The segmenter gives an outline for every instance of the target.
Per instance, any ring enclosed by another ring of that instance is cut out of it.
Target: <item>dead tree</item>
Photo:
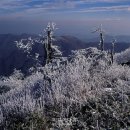
[[[98,28],[93,32],[91,33],[95,33],[98,32],[100,37],[99,49],[102,51],[104,51],[104,35],[103,34],[104,32],[102,28],[102,23],[101,26]]]
[[[46,64],[50,63],[52,60],[53,56],[51,55],[53,55],[52,48],[53,34],[55,28],[55,24],[53,23],[48,23],[47,28],[45,30],[46,35],[45,36],[44,42],[45,54],[44,59],[45,57]]]
[[[116,39],[113,39],[112,43],[111,54],[110,52],[111,58],[111,63],[115,62],[114,61],[115,48]]]

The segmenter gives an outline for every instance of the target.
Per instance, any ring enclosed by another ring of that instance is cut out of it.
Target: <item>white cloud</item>
[[[33,2],[33,0],[0,0],[0,12],[1,10],[1,9],[6,10],[10,13],[3,14],[1,12],[1,16],[8,15],[14,16],[34,15],[38,15],[48,13],[52,13],[75,12],[86,13],[97,12],[114,11],[130,11],[130,5],[111,6],[103,7],[97,7],[96,3],[101,2],[124,2],[129,0],[51,0],[53,1],[47,0],[41,0],[40,4],[29,5],[30,2]],[[83,9],[79,7],[79,5],[92,3],[95,2],[95,7],[87,7],[87,5],[85,10],[85,8]],[[35,3],[35,0],[34,1]]]
[[[102,7],[93,7],[85,9],[81,9],[73,12],[85,12],[83,13],[87,12],[85,13],[89,12],[88,13],[94,12],[98,12],[111,11],[126,11],[130,10],[130,6],[126,5],[127,6],[116,6]]]
[[[128,0],[78,0],[81,2],[85,2],[89,3],[96,2],[103,2],[112,3],[115,2],[113,3],[123,2],[130,1]]]
[[[22,8],[27,8],[27,6],[28,8],[27,3],[31,2],[31,0],[0,0],[0,9],[9,10],[17,9]]]

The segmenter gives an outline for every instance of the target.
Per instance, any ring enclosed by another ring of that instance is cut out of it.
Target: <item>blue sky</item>
[[[105,29],[108,34],[117,35],[122,34],[129,35],[130,33],[130,0],[0,0],[0,33],[40,33],[47,23],[47,22],[52,21],[56,23],[59,29],[58,31],[62,36],[62,34],[83,35],[89,34],[90,33],[92,29],[96,27],[102,23]]]

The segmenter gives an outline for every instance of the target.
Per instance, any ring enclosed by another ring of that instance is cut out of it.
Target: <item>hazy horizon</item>
[[[58,28],[59,28],[56,33],[59,35],[63,35],[84,36],[92,36],[91,32],[97,27],[101,24],[102,24],[106,34],[109,35],[130,35],[130,25],[129,27],[130,19],[130,4],[129,0],[1,0],[0,3],[0,34],[4,34],[9,33],[17,34],[26,33],[37,34],[41,33],[49,21],[50,22],[54,22],[56,23]]]

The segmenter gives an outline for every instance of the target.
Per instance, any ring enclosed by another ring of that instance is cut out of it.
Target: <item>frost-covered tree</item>
[[[20,71],[15,70],[13,75],[6,79],[1,79],[0,84],[1,85],[5,83],[12,85],[15,84],[15,87],[12,87],[10,91],[0,94],[0,130],[22,130],[26,129],[33,130],[46,130],[50,128],[63,129],[77,129],[86,130],[84,129],[93,130],[104,130],[109,129],[114,130],[129,129],[130,127],[129,115],[130,107],[130,68],[127,66],[118,65],[115,61],[112,65],[108,64],[110,60],[110,55],[108,55],[106,51],[102,51],[92,47],[84,49],[73,51],[71,55],[66,59],[66,64],[54,64],[53,60],[56,59],[56,53],[53,57],[53,49],[57,52],[57,48],[53,47],[52,42],[46,41],[48,36],[48,35],[43,39],[38,39],[36,43],[44,43],[45,39],[46,43],[50,42],[51,48],[51,56],[47,57],[50,58],[47,64],[39,69],[39,71],[35,71],[28,76],[24,78]],[[32,40],[30,44],[20,45],[26,53],[30,55],[33,48]],[[127,52],[122,54],[129,54],[130,48]],[[46,49],[48,50],[48,44]],[[37,54],[37,60],[39,57]],[[114,53],[114,47],[113,50]]]
[[[62,53],[59,49],[59,47],[53,44],[53,41],[56,40],[53,35],[55,30],[56,30],[56,24],[52,23],[48,23],[47,27],[44,30],[44,34],[39,37],[38,37],[34,39],[33,40],[30,36],[28,39],[22,39],[19,41],[15,41],[16,45],[18,48],[19,49],[27,56],[27,58],[31,60],[32,63],[33,61],[33,68],[37,69],[37,67],[39,67],[44,66],[44,65],[52,62],[52,61],[57,59],[61,57]],[[42,49],[43,47],[43,51]]]
[[[114,61],[115,48],[116,39],[115,38],[112,42],[111,53],[110,52],[111,58],[111,63],[115,62]]]
[[[52,47],[53,33],[55,25],[53,24],[48,23],[47,28],[45,30],[46,36],[44,41],[45,55],[46,64],[48,64],[52,59]]]
[[[45,31],[44,41],[45,55],[46,64],[50,63],[51,61],[52,63],[52,60],[59,56],[63,55],[62,54],[59,50],[57,46],[55,44],[54,46],[52,42],[55,40],[53,35],[56,28],[55,29],[56,24],[54,23],[48,23],[47,28],[43,31]]]
[[[28,129],[35,130],[36,128],[41,129],[45,129],[44,125],[59,129],[70,127],[70,129],[111,129],[130,128],[129,119],[130,101],[129,97],[130,89],[130,70],[128,66],[122,66],[115,63],[111,64],[112,65],[107,64],[109,58],[106,52],[104,50],[102,53],[96,48],[88,48],[85,49],[74,51],[72,55],[68,58],[68,62],[66,65],[62,64],[57,68],[57,64],[50,63],[43,67],[42,68],[42,72],[38,71],[27,77],[22,82],[17,82],[17,87],[12,88],[11,90],[4,94],[0,95],[0,129],[4,129],[6,130],[15,128],[20,129]],[[11,79],[15,84],[14,78],[20,77],[18,71]],[[52,66],[57,69],[52,69],[51,65]]]
[[[28,57],[30,53],[34,44],[34,40],[30,37],[27,39],[22,39],[19,41],[15,41],[17,47],[22,50],[26,53],[28,54]]]
[[[103,35],[104,31],[102,27],[102,23],[99,28],[98,28],[92,33],[98,32],[100,37],[99,49],[102,51],[104,50],[104,36]]]

